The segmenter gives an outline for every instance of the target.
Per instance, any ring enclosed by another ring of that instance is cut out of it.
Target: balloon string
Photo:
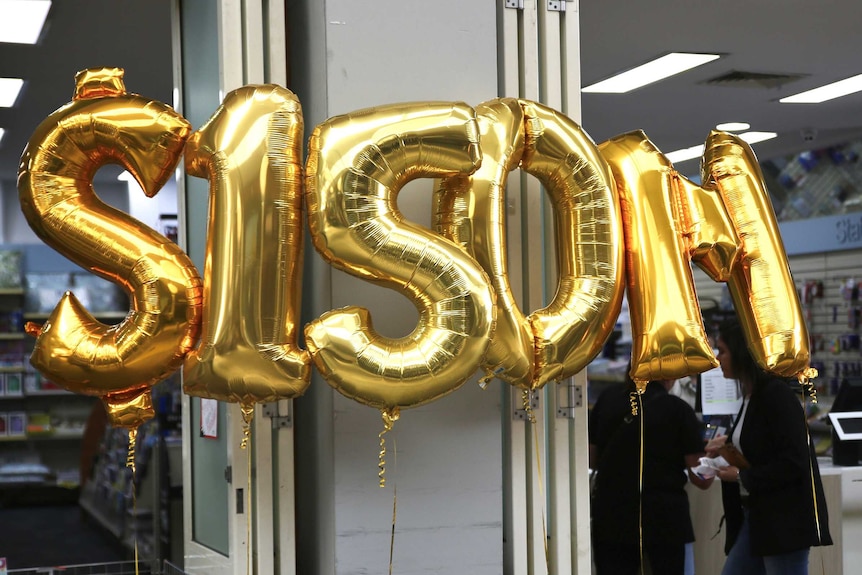
[[[633,417],[638,415],[639,411],[638,405],[639,403],[640,391],[634,391],[629,394],[630,405],[631,409],[631,414]]]
[[[251,575],[253,571],[252,566],[252,525],[251,521],[252,507],[252,449],[251,426],[254,414],[254,405],[243,403],[240,406],[243,419],[243,437],[240,448],[246,450],[247,472],[247,482],[246,491],[247,495],[246,510],[246,522],[247,540],[246,549],[247,573]]]
[[[246,515],[247,523],[247,573],[250,574],[253,572],[252,567],[251,551],[252,547],[252,526],[251,522],[252,506],[252,450],[248,448],[247,455],[247,511]],[[249,437],[249,447],[251,441]]]
[[[532,408],[531,399],[531,391],[527,390],[522,390],[522,395],[523,407],[530,425],[534,441],[534,448],[536,456],[536,463],[541,504],[541,521],[543,537],[543,542],[547,572],[551,574],[550,560],[545,513],[544,481],[542,473],[541,454],[540,455],[538,432],[536,418]]]
[[[811,380],[818,376],[818,372],[816,368],[808,367],[798,375],[798,379],[804,390],[811,400],[812,404],[817,404],[817,398],[816,389]],[[811,453],[809,453],[809,471],[811,483],[811,491],[815,515],[815,526],[817,530],[818,541],[822,546],[821,531],[821,527],[813,464],[813,458]],[[803,402],[803,415],[806,432],[808,448],[810,452],[812,442],[806,414],[807,410]],[[824,557],[821,552],[820,559],[822,572],[826,573]]]
[[[132,473],[131,488],[131,494],[133,506],[133,540],[135,568],[135,575],[139,575],[139,570],[138,563],[139,559],[138,554],[137,521],[136,486],[135,481],[136,477],[135,456],[137,433],[137,428],[128,430],[128,436],[129,442],[126,463],[126,467],[130,468]]]
[[[134,477],[136,471],[135,462],[135,451],[137,435],[137,429],[130,429],[128,432],[128,437],[129,441],[126,462],[126,467],[130,468]]]
[[[390,543],[389,566],[389,575],[392,575],[393,569],[394,547],[394,543],[397,512],[397,442],[393,439],[393,456],[396,473],[396,481],[393,487],[393,498],[392,521]]]
[[[642,391],[635,392],[636,398],[636,402],[632,397],[632,404],[636,411],[633,411],[633,415],[641,414],[639,418],[640,431],[639,446],[639,510],[638,517],[639,557],[641,569],[641,573],[645,573],[644,564],[643,516],[643,480],[644,458],[644,422],[642,396]]]
[[[251,421],[253,420],[254,410],[254,404],[246,404],[244,403],[240,405],[243,419],[243,437],[241,443],[241,449],[246,449],[246,448],[250,441],[251,429]]]
[[[524,389],[522,392],[522,406],[524,410],[526,415],[527,421],[533,424],[536,422],[535,415],[532,409],[531,396],[532,391]]]
[[[807,419],[807,409],[803,402],[803,417],[806,433],[806,443],[809,454],[809,472],[811,484],[811,489],[814,511],[815,526],[817,531],[818,541],[822,545],[821,536],[821,529],[814,471],[814,465],[811,450],[812,441]],[[812,399],[812,403],[816,404],[816,391],[809,378],[811,369],[815,374],[811,377],[816,377],[817,373],[813,368],[809,368],[804,375],[800,375],[800,383],[803,377],[807,378],[803,385],[806,389],[808,394]]]
[[[818,403],[816,390],[812,382],[812,380],[818,377],[818,371],[814,368],[809,367],[802,371],[797,377],[800,384],[810,397],[813,405]]]
[[[384,488],[386,483],[385,473],[386,469],[386,448],[384,435],[393,428],[394,422],[398,420],[400,416],[400,408],[396,406],[388,409],[381,410],[381,414],[384,426],[383,430],[378,434],[379,442],[378,470],[379,484],[379,488]]]

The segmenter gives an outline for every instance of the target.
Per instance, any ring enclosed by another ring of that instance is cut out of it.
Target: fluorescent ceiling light
[[[0,42],[9,43],[36,44],[38,40],[51,5],[51,0],[0,0],[0,14],[4,15],[0,23]]]
[[[750,131],[738,135],[744,141],[751,145],[760,142],[772,139],[777,137],[777,133],[771,132]]]
[[[680,163],[692,159],[701,157],[704,149],[704,144],[678,150],[665,154],[668,160],[674,163]]]
[[[673,163],[681,163],[688,160],[702,157],[704,149],[704,144],[699,145],[673,151],[666,154],[667,159]],[[738,137],[750,145],[777,137],[777,133],[771,132],[750,131],[738,135]]]
[[[23,79],[13,78],[0,78],[0,107],[13,107],[24,82]]]
[[[592,85],[582,88],[582,92],[591,93],[625,93],[648,84],[661,80],[717,59],[721,55],[710,54],[679,53],[675,52],[666,55],[628,71]]]
[[[862,74],[852,77],[793,95],[779,100],[780,103],[819,103],[836,98],[857,92],[862,91]]]
[[[3,137],[5,133],[5,130],[2,128],[0,128],[0,142],[2,142]]]
[[[738,132],[744,130],[750,129],[750,124],[743,122],[728,122],[716,125],[716,129],[721,131],[734,132]]]

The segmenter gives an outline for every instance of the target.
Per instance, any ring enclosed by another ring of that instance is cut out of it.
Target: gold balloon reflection
[[[706,336],[694,286],[689,260],[695,250],[692,245],[693,229],[697,229],[701,238],[709,231],[701,222],[703,217],[720,217],[710,222],[719,228],[718,238],[705,243],[702,238],[697,241],[699,259],[709,262],[710,247],[718,244],[720,256],[732,258],[722,266],[729,269],[735,254],[736,237],[729,225],[724,230],[721,205],[709,202],[708,194],[695,194],[691,184],[684,185],[668,160],[640,130],[615,137],[598,147],[613,171],[619,189],[623,213],[626,260],[626,276],[633,341],[631,377],[643,388],[649,380],[674,379],[703,372],[718,365]],[[685,199],[694,197],[701,201],[688,205]],[[682,214],[689,208],[687,220]],[[713,262],[710,267],[722,269]]]
[[[34,232],[47,244],[77,264],[124,288],[130,294],[132,310],[120,324],[111,326],[99,323],[70,292],[65,294],[44,325],[28,324],[27,331],[38,338],[30,362],[45,376],[73,392],[103,397],[112,425],[133,428],[153,415],[149,387],[177,370],[185,354],[198,340],[201,320],[201,280],[192,262],[177,245],[132,217],[103,203],[93,191],[92,179],[98,169],[108,163],[120,163],[134,176],[148,197],[153,197],[172,175],[190,130],[189,123],[167,105],[125,92],[122,69],[104,68],[83,71],[77,75],[75,99],[52,114],[39,125],[23,152],[17,180],[21,208]]]
[[[431,102],[383,106],[333,118],[316,127],[310,139],[306,190],[311,234],[316,249],[332,266],[405,295],[417,306],[420,320],[412,333],[402,338],[386,338],[374,331],[368,310],[352,307],[331,311],[306,326],[306,340],[314,361],[327,382],[339,392],[362,403],[382,409],[420,405],[453,391],[475,372],[488,347],[495,321],[494,296],[488,278],[476,262],[450,241],[404,219],[396,204],[399,190],[410,180],[473,173],[480,165],[477,126],[473,109],[463,104]]]
[[[721,195],[740,238],[741,255],[732,272],[728,287],[755,360],[765,370],[786,377],[798,376],[807,370],[810,358],[808,332],[779,231],[776,219],[756,157],[748,144],[735,135],[713,130],[706,140],[702,169],[704,182],[713,182]]]
[[[210,180],[210,196],[204,289],[205,319],[199,348],[189,353],[184,365],[184,392],[192,395],[239,403],[245,406],[300,396],[310,383],[310,360],[308,352],[297,347],[297,321],[301,299],[303,227],[302,210],[302,149],[303,123],[300,103],[292,91],[273,85],[249,85],[230,92],[208,122],[191,136],[186,146],[186,167],[189,174]]]

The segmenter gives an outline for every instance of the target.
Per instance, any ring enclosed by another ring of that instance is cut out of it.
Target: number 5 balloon
[[[410,179],[472,173],[479,166],[480,156],[474,110],[464,104],[418,103],[385,106],[330,119],[316,128],[310,140],[306,190],[312,239],[319,253],[334,266],[372,282],[395,290],[412,300],[419,312],[419,323],[410,335],[396,339],[384,337],[374,331],[368,310],[354,307],[329,312],[306,326],[306,337],[312,358],[330,385],[346,396],[388,412],[426,403],[454,390],[476,371],[489,345],[495,318],[494,296],[487,276],[475,261],[452,242],[404,219],[396,204],[398,192]]]

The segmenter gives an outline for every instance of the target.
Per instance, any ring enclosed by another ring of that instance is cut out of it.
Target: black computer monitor
[[[847,377],[842,380],[829,414],[842,414],[854,412],[862,412],[862,377]],[[843,439],[839,436],[848,434],[840,433],[835,424],[841,425],[843,421],[836,421],[836,418],[832,418],[833,423],[832,436],[832,451],[834,464],[844,466],[858,466],[860,462],[860,455],[862,455],[862,441],[855,439]],[[855,425],[859,422],[851,418],[845,423]]]

